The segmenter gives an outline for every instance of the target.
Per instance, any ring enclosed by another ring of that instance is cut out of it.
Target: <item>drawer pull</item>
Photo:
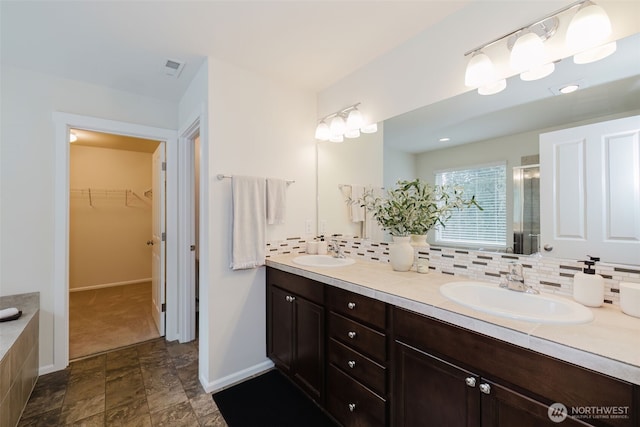
[[[355,309],[356,305],[357,304],[353,302],[349,302],[347,305],[348,309],[352,310]]]
[[[295,301],[296,298],[294,296],[290,296],[288,294],[285,298],[285,299],[287,302],[291,302]]]
[[[476,379],[473,377],[467,377],[465,380],[466,385],[470,387],[475,387],[476,383]]]
[[[353,369],[356,365],[356,362],[352,360],[351,360],[347,363],[349,367],[349,368]]]
[[[354,339],[356,336],[356,332],[353,331],[349,331],[348,334],[347,334],[350,339]]]
[[[479,387],[481,392],[485,394],[490,394],[491,390],[491,388],[489,384],[483,383],[482,385],[481,383]]]
[[[354,403],[349,403],[348,406],[348,408],[350,412],[354,412],[356,407],[356,404]]]

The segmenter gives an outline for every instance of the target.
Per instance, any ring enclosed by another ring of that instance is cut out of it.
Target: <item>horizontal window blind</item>
[[[437,227],[436,232],[436,242],[455,244],[506,246],[506,164],[501,164],[467,169],[463,170],[442,171],[436,173],[436,184],[462,187],[464,191],[463,198],[468,199],[475,195],[476,200],[483,210],[473,207],[461,210],[454,210],[445,227]]]

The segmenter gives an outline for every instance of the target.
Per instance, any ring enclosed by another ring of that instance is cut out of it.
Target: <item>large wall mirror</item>
[[[323,142],[318,144],[318,229],[321,234],[337,234],[366,237],[376,240],[387,240],[374,226],[351,222],[346,201],[349,195],[349,185],[369,185],[375,187],[392,187],[398,180],[419,178],[434,184],[436,175],[447,171],[504,165],[506,176],[504,243],[492,245],[459,245],[470,248],[523,253],[536,253],[539,228],[536,224],[540,214],[536,201],[536,180],[540,133],[617,118],[640,114],[640,33],[618,41],[618,50],[606,59],[589,64],[577,65],[569,57],[556,64],[556,71],[545,79],[525,83],[516,76],[509,79],[507,89],[497,95],[481,96],[473,91],[385,120],[378,133],[337,144]],[[557,90],[571,83],[580,84],[580,90],[561,96]],[[430,232],[429,243],[439,245],[434,235]]]

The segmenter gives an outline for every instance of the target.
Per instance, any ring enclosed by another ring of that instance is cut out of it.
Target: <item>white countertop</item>
[[[630,382],[640,385],[640,319],[626,315],[618,308],[607,304],[600,308],[591,308],[595,319],[587,324],[567,325],[543,324],[510,319],[496,316],[465,307],[447,299],[439,291],[440,286],[448,282],[464,280],[464,276],[455,276],[438,273],[419,274],[414,271],[406,272],[394,272],[389,264],[355,259],[356,263],[348,266],[325,268],[305,267],[292,263],[296,255],[275,255],[267,259],[267,266],[299,275],[329,285],[344,289],[441,320],[491,337]]]

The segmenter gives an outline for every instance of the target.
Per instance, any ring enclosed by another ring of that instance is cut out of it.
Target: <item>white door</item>
[[[152,279],[152,311],[155,323],[161,336],[165,335],[165,314],[163,309],[165,302],[165,240],[163,237],[165,234],[165,173],[163,165],[165,164],[165,148],[164,143],[161,143],[153,154],[152,179]]]
[[[547,133],[540,135],[541,193],[541,225],[542,243],[549,255],[562,258],[585,259],[587,255],[602,257],[602,261],[638,265],[640,261],[640,115]]]

